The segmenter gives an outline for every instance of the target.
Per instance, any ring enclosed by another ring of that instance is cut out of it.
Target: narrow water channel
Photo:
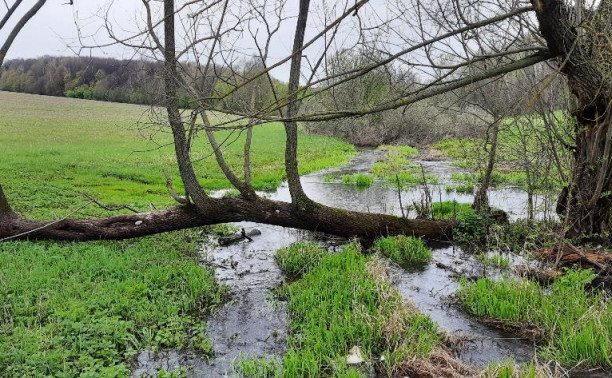
[[[208,333],[213,341],[215,356],[208,361],[189,351],[142,352],[132,376],[155,375],[158,370],[173,370],[180,366],[188,367],[188,376],[220,377],[233,375],[232,364],[241,358],[279,358],[284,351],[287,328],[286,312],[283,303],[272,299],[270,288],[280,284],[283,278],[273,259],[276,250],[299,240],[319,240],[325,236],[309,232],[247,222],[234,224],[249,229],[256,228],[262,231],[262,235],[255,238],[253,242],[243,242],[227,247],[203,247],[203,263],[214,266],[217,279],[228,286],[233,295],[230,301],[208,320]],[[469,276],[500,273],[482,265],[473,256],[457,247],[443,245],[434,247],[434,260],[420,269],[392,268],[392,281],[403,295],[434,320],[446,331],[469,339],[458,352],[459,359],[479,367],[485,367],[489,362],[502,360],[511,357],[520,362],[528,361],[535,356],[535,347],[527,341],[513,337],[479,323],[447,300],[457,290],[459,284],[453,271],[459,271]],[[338,181],[325,182],[324,177],[329,174],[337,175],[368,171],[382,156],[382,151],[364,150],[345,167],[303,176],[302,181],[304,189],[310,198],[326,205],[368,212],[400,214],[398,194],[394,188],[383,182],[375,181],[371,187],[364,190],[344,185]],[[421,161],[426,172],[436,174],[444,185],[431,186],[434,201],[446,201],[471,202],[473,196],[446,192],[445,186],[450,180],[452,173],[462,171],[446,162]],[[525,216],[526,193],[514,188],[493,189],[490,194],[490,204],[507,212],[512,220]],[[421,200],[422,189],[414,188],[401,193],[403,205]],[[282,201],[290,201],[288,188],[284,185],[269,197]]]

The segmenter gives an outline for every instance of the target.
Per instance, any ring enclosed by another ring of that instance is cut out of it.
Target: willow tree
[[[560,0],[532,1],[531,7],[520,2],[461,0],[387,2],[381,11],[381,2],[353,1],[324,2],[314,11],[309,0],[298,0],[296,17],[283,11],[285,2],[281,0],[218,1],[209,3],[166,0],[162,4],[143,0],[145,20],[141,30],[129,37],[118,36],[109,28],[109,37],[118,43],[146,52],[147,57],[163,61],[165,116],[159,127],[171,127],[178,168],[185,191],[185,196],[179,196],[168,181],[168,190],[179,205],[166,210],[93,219],[63,219],[56,221],[33,221],[14,214],[0,190],[0,239],[26,238],[82,240],[127,238],[203,225],[244,220],[364,238],[400,233],[432,238],[451,238],[453,223],[448,221],[410,220],[389,215],[364,213],[324,206],[309,198],[300,183],[298,153],[298,123],[323,121],[362,116],[399,108],[410,111],[409,105],[422,100],[552,59],[568,78],[581,106],[576,113],[580,133],[575,147],[576,165],[572,183],[559,203],[567,203],[565,213],[573,232],[599,232],[607,229],[610,207],[610,137],[606,67],[608,48],[606,44],[608,1],[580,15],[578,25],[575,7]],[[237,171],[228,165],[224,156],[224,141],[217,141],[217,130],[256,133],[256,127],[270,121],[282,122],[286,133],[285,170],[292,202],[273,201],[257,195],[251,183],[250,136],[245,139],[243,168]],[[394,97],[369,106],[332,110],[300,109],[309,99],[379,68],[394,65],[415,69],[420,82],[412,82]],[[193,165],[194,137],[204,134],[221,171],[241,195],[228,198],[212,198],[204,190]],[[226,98],[262,77],[270,84],[273,100],[244,112],[234,111],[232,122],[216,122],[208,115]],[[261,71],[219,94],[215,83],[229,71],[246,29],[250,31],[251,49],[261,62]],[[338,73],[326,72],[326,60],[335,50],[357,46],[366,45],[378,52],[368,65]],[[271,71],[286,64],[290,65],[286,94],[275,91]],[[270,46],[280,41],[293,47],[284,58],[273,60],[268,53]],[[504,56],[501,64],[476,72],[463,68],[477,62]],[[178,106],[181,92],[192,99],[188,110]],[[291,23],[292,41],[279,31],[282,23]],[[318,27],[307,29],[313,14],[317,15]]]

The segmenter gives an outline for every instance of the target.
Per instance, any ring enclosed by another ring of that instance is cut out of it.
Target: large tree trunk
[[[140,214],[120,215],[105,218],[87,219],[66,219],[58,221],[38,221],[25,219],[11,212],[0,214],[0,240],[27,239],[71,240],[82,241],[108,239],[126,239],[194,227],[228,222],[249,221],[327,233],[345,237],[357,237],[363,239],[371,239],[383,235],[403,234],[438,240],[451,240],[453,223],[447,221],[425,220],[410,220],[388,215],[363,213],[328,207],[315,203],[305,211],[288,203],[258,198],[250,200],[239,197],[220,199],[208,199],[205,209],[197,209],[192,205],[179,206],[166,210]]]
[[[568,6],[561,0],[532,0],[540,26],[541,33],[546,40],[550,51],[557,57],[560,70],[567,75],[569,85],[580,107],[575,111],[577,138],[574,154],[575,161],[570,186],[564,189],[559,197],[557,211],[567,222],[569,235],[594,234],[610,230],[610,222],[612,199],[611,144],[612,137],[610,100],[612,100],[612,84],[609,63],[612,58],[612,47],[607,39],[611,30],[612,2],[604,0],[595,11],[584,14],[583,27],[579,31],[576,25],[576,11]]]
[[[599,234],[610,230],[610,219],[612,207],[612,175],[610,162],[611,158],[610,148],[612,128],[609,121],[609,109],[605,109],[606,114],[585,114],[584,111],[577,114],[577,144],[574,153],[574,166],[571,179],[571,185],[563,190],[558,200],[557,212],[566,219],[569,229],[569,235],[576,236],[582,234]],[[600,120],[593,123],[593,119]]]

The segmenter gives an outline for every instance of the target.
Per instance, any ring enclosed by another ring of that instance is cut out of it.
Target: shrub
[[[421,239],[401,235],[397,236],[379,238],[374,244],[374,250],[375,250],[388,257],[394,261],[401,264],[408,263],[419,263],[428,261],[431,259],[432,253],[431,249],[427,248]]]
[[[322,257],[326,255],[327,251],[318,244],[311,242],[298,242],[292,244],[287,247],[278,250],[275,256],[275,260],[282,272],[288,276],[293,277],[299,277],[320,261]]]

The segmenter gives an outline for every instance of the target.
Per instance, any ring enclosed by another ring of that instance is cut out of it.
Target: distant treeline
[[[52,57],[46,56],[35,59],[17,59],[6,61],[0,69],[0,90],[45,95],[149,105],[161,105],[163,98],[163,62],[136,60],[119,60],[111,58],[79,57]],[[243,86],[243,82],[263,68],[254,60],[245,61],[230,69],[215,68],[215,72],[213,96],[222,99],[213,104],[218,108],[243,112],[253,108],[262,109],[274,103],[274,93],[270,87],[270,82],[262,76]],[[181,107],[194,108],[195,100],[183,92],[179,94]],[[272,78],[276,94],[281,97],[286,95],[286,84]],[[188,77],[198,77],[193,74],[196,68],[192,65],[187,64],[182,67],[188,73],[181,79],[186,82]],[[200,87],[201,83],[193,83],[193,87]],[[227,92],[232,92],[232,96],[224,96]],[[199,82],[205,82],[200,77]],[[241,88],[235,91],[236,86]]]
[[[0,70],[0,90],[7,91],[98,100],[142,104],[153,104],[158,102],[155,97],[160,93],[161,87],[160,73],[163,68],[162,63],[133,60],[120,60],[108,58],[54,57],[47,56],[35,59],[17,59],[6,61]]]

